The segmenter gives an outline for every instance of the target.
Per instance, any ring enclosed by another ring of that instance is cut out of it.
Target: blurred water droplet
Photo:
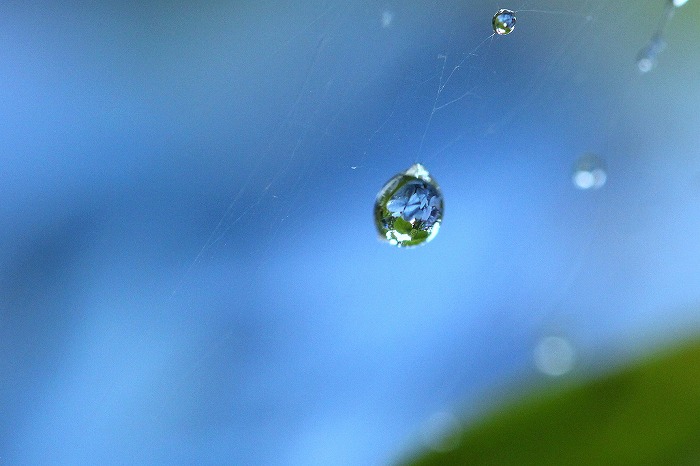
[[[390,10],[385,10],[382,14],[381,23],[383,28],[387,28],[390,27],[393,21],[394,16],[393,12],[389,11]]]
[[[537,369],[542,373],[548,376],[554,377],[558,377],[570,372],[573,366],[575,358],[575,352],[573,347],[568,340],[561,337],[553,336],[548,336],[540,340],[534,350],[534,359]]]
[[[380,191],[377,196],[374,208],[375,223],[381,238],[398,247],[414,246],[428,242],[434,238],[438,231],[442,220],[444,206],[443,197],[438,185],[431,177],[428,171],[421,164],[415,164],[405,171],[396,175],[389,180]]]
[[[422,438],[423,442],[426,447],[438,452],[446,452],[454,450],[459,444],[459,438],[455,435],[459,427],[459,423],[457,419],[453,414],[443,411],[435,413],[427,420],[422,429]]]
[[[659,36],[654,36],[649,42],[639,53],[637,57],[637,67],[641,73],[646,73],[655,68],[658,61],[658,56],[664,49],[666,45],[663,39]]]
[[[575,162],[572,178],[574,185],[578,188],[583,190],[592,189],[599,189],[604,185],[607,179],[606,167],[604,161],[595,155],[591,154],[585,154]]]
[[[499,35],[506,35],[510,33],[514,30],[516,21],[515,13],[513,11],[506,9],[499,9],[494,15],[492,20],[492,24],[494,32]]]

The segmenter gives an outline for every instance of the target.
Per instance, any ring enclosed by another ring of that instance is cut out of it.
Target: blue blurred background
[[[470,420],[522,382],[543,383],[533,356],[539,340],[552,334],[568,341],[575,354],[569,378],[626,361],[655,344],[693,334],[700,322],[700,131],[700,2],[691,1],[679,10],[664,33],[667,45],[653,71],[640,75],[634,60],[663,17],[664,2],[530,0],[512,5],[483,1],[301,1],[48,3],[4,2],[0,13],[0,462],[10,464],[208,463],[213,464],[383,464],[425,446],[436,418]],[[391,176],[420,160],[443,187],[446,209],[443,226],[433,243],[403,251],[377,241],[371,214],[375,194]],[[581,191],[570,182],[575,159],[587,152],[596,153],[607,162],[607,184],[599,190]],[[502,6],[520,10],[514,33],[491,38],[491,16]]]

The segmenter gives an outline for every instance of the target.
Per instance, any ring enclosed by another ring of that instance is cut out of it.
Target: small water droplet
[[[572,178],[574,185],[578,188],[584,190],[601,188],[605,183],[607,179],[605,164],[602,159],[593,154],[585,154],[578,159],[575,163]]]
[[[444,207],[443,197],[438,185],[432,178],[427,170],[421,164],[415,164],[405,171],[396,175],[390,179],[378,193],[374,208],[375,223],[381,238],[398,247],[416,246],[430,241],[437,235],[442,219]]]
[[[493,17],[492,23],[494,32],[499,35],[506,35],[510,33],[514,30],[516,21],[515,12],[507,9],[499,9]]]

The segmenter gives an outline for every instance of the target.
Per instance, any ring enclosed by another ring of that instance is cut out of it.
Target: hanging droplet
[[[640,51],[637,57],[637,64],[638,68],[641,73],[646,73],[655,68],[658,60],[658,56],[664,49],[666,45],[664,40],[658,35],[651,39],[647,45]]]
[[[689,0],[671,0],[671,4],[675,7],[677,8],[683,6]]]
[[[510,33],[514,30],[516,21],[515,12],[507,9],[499,9],[493,17],[492,23],[494,32],[499,35],[506,35]]]
[[[604,161],[597,156],[592,154],[585,154],[578,159],[575,163],[572,178],[574,185],[578,188],[583,190],[592,189],[597,189],[601,187],[605,184],[607,177],[605,165]]]
[[[444,206],[442,194],[438,185],[431,177],[428,171],[421,164],[415,164],[404,172],[398,174],[389,180],[380,191],[377,196],[374,208],[375,223],[381,238],[396,246],[403,247],[408,247],[426,243],[433,239],[437,233],[442,219]]]

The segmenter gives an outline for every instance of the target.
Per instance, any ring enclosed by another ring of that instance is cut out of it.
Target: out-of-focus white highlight
[[[568,340],[561,337],[553,336],[549,336],[541,339],[535,348],[534,353],[534,361],[537,368],[540,372],[548,376],[555,377],[561,376],[571,371],[575,360],[575,350]]]
[[[591,172],[583,171],[577,171],[574,175],[574,182],[577,187],[581,189],[589,189],[595,184],[595,180],[593,175]]]
[[[604,161],[593,154],[584,154],[575,162],[572,178],[574,185],[578,188],[584,190],[601,188],[607,182],[607,175]]]
[[[688,0],[672,0],[672,3],[674,7],[680,7],[687,3]]]
[[[573,181],[577,188],[582,189],[597,189],[601,187],[605,184],[607,177],[606,173],[601,169],[594,169],[596,170],[588,171],[582,170],[574,172]]]

